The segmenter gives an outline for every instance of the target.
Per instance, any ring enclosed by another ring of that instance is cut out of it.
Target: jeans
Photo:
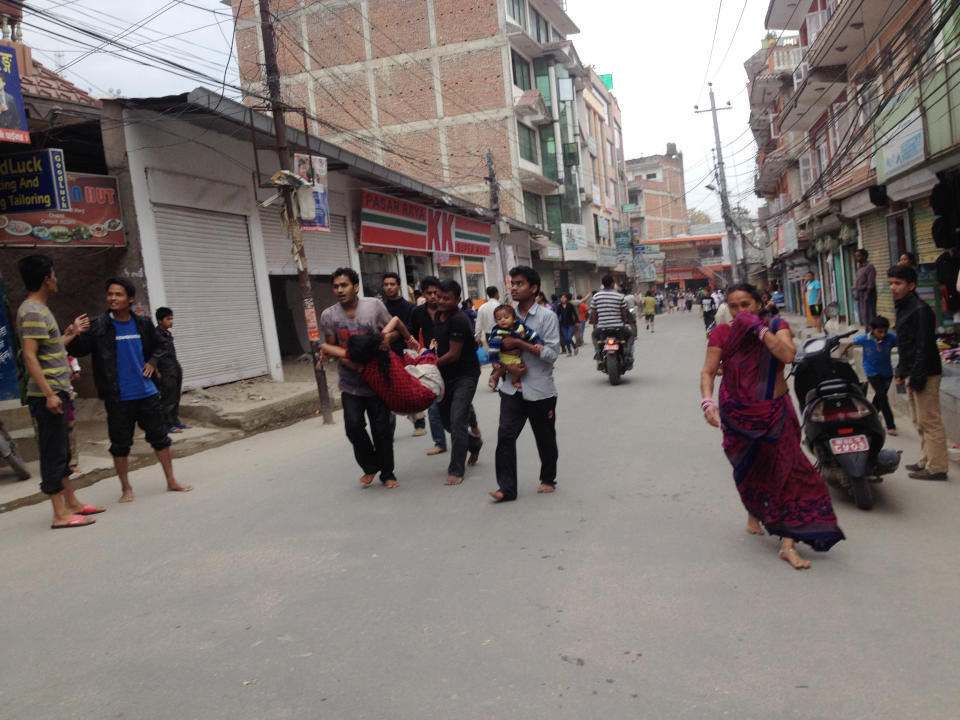
[[[355,459],[365,474],[373,474],[380,472],[381,483],[394,478],[394,463],[392,414],[380,398],[376,396],[360,396],[343,392],[341,398],[344,414],[345,432],[353,447]],[[367,433],[365,416],[370,419],[371,435]]]
[[[447,449],[446,436],[438,407],[438,402],[435,400],[428,410],[428,417],[431,435],[435,445],[445,451]]]
[[[476,420],[472,404],[479,378],[468,376],[460,376],[447,381],[443,400],[438,405],[439,412],[444,428],[451,433],[451,453],[448,469],[449,476],[464,477],[467,452],[478,452],[483,443],[480,438],[468,431],[469,427],[475,426]]]
[[[561,343],[561,351],[566,352],[572,352],[574,347],[574,334],[576,329],[576,325],[560,325]]]
[[[893,378],[880,376],[871,376],[866,379],[875,392],[872,402],[875,407],[882,413],[887,430],[895,429],[895,423],[893,413],[887,395],[892,379]]]
[[[584,321],[580,323],[580,342],[581,346],[584,343],[586,335],[586,326],[588,322]]]
[[[525,400],[520,392],[510,395],[500,393],[500,412],[498,438],[495,461],[497,481],[505,500],[514,500],[517,496],[517,464],[516,441],[528,419],[534,435],[541,464],[539,483],[552,486],[556,484],[558,449],[556,438],[556,396],[536,401]]]

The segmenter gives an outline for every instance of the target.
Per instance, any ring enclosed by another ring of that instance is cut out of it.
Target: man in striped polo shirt
[[[18,268],[28,294],[17,313],[17,323],[25,365],[29,378],[27,384],[27,398],[31,413],[36,422],[41,471],[41,491],[48,495],[53,507],[53,521],[51,527],[55,529],[87,526],[95,522],[89,515],[103,512],[105,508],[82,504],[76,497],[69,482],[71,454],[66,411],[71,374],[64,345],[90,326],[86,315],[79,316],[62,335],[48,305],[48,300],[58,292],[58,285],[51,258],[43,255],[32,255],[20,259]]]
[[[630,318],[624,295],[613,289],[614,279],[610,274],[603,276],[601,281],[603,288],[593,295],[592,320],[594,324],[593,338],[595,346],[595,353],[599,355],[602,330],[610,328],[621,328],[627,343],[626,355],[632,362],[634,336],[629,327]]]

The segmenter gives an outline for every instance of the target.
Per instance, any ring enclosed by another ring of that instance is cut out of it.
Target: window
[[[531,16],[531,33],[539,43],[546,43],[550,42],[550,26],[544,17],[535,9],[531,6],[530,10]]]
[[[523,191],[523,196],[526,222],[533,225],[543,225],[544,221],[541,196],[535,194],[527,191]]]
[[[654,181],[658,179],[658,173],[654,172],[652,173],[647,173],[646,175],[646,179],[649,180],[654,180]]]
[[[521,158],[535,164],[538,164],[538,156],[537,147],[538,141],[537,134],[533,130],[522,124],[518,123],[517,127],[518,131],[519,150]]]
[[[526,59],[519,55],[515,51],[511,51],[513,70],[513,81],[515,85],[525,91],[531,89],[531,76],[530,65]]]
[[[525,0],[507,0],[506,5],[508,15],[524,29],[527,27],[526,18]]]
[[[888,246],[891,259],[898,258],[905,252],[914,252],[915,249],[911,229],[911,221],[909,212],[901,212],[887,217]]]

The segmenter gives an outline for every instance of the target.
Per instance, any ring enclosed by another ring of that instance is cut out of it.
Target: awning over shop
[[[365,247],[382,247],[485,257],[490,255],[491,224],[431,208],[370,190],[365,190],[362,197],[361,220],[361,245]]]

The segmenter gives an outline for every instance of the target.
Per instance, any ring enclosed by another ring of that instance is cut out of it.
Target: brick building
[[[305,106],[313,117],[311,131],[323,139],[469,201],[490,205],[485,154],[491,150],[501,191],[501,211],[506,216],[540,228],[540,233],[510,232],[506,260],[532,263],[535,252],[544,262],[565,264],[561,243],[563,223],[582,225],[594,252],[591,260],[578,269],[597,272],[597,238],[611,246],[603,261],[612,263],[613,236],[621,225],[621,207],[626,197],[619,110],[605,82],[581,63],[568,36],[580,32],[566,12],[566,0],[400,0],[313,2],[306,0],[272,0],[284,100],[293,106]],[[264,95],[261,30],[257,3],[233,1],[241,82],[249,92]],[[392,268],[395,261],[362,254],[361,260],[376,269]],[[566,288],[582,281],[550,272],[550,279]]]
[[[666,154],[640,157],[626,161],[628,197],[628,214],[630,227],[641,240],[669,239],[689,232],[682,153],[678,153],[675,145],[669,142]]]

